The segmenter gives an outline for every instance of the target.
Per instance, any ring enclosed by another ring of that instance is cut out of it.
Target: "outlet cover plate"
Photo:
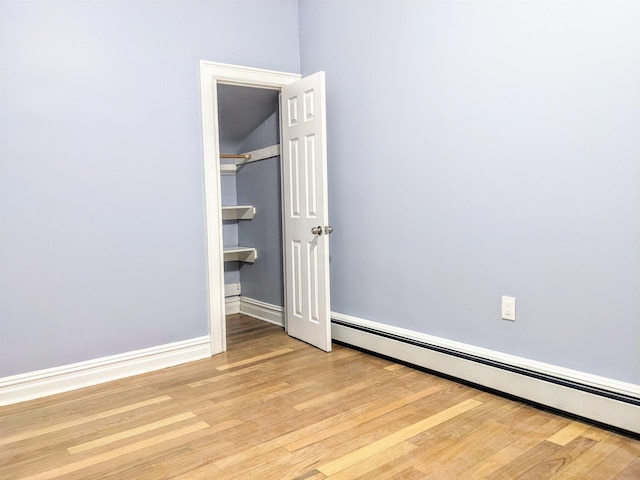
[[[516,298],[508,296],[502,296],[502,306],[501,315],[502,319],[508,320],[515,321],[515,306]]]

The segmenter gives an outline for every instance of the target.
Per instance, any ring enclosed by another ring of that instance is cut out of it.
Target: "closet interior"
[[[284,303],[282,242],[280,148],[279,109],[279,90],[256,88],[234,85],[218,84],[218,115],[223,235],[225,299],[226,314],[246,312],[245,304],[282,307]]]

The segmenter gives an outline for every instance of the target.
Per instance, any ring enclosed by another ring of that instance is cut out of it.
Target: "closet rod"
[[[225,159],[243,159],[247,160],[251,159],[251,154],[222,154],[221,153],[220,158]]]

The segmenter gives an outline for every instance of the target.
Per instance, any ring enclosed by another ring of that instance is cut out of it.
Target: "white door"
[[[286,323],[288,334],[326,351],[331,351],[331,336],[329,278],[329,245],[328,236],[331,230],[328,220],[326,148],[325,87],[324,72],[319,72],[282,88],[281,102],[283,194],[285,306]]]

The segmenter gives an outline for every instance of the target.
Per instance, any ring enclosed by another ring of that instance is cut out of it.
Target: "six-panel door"
[[[329,279],[329,249],[327,228],[328,224],[326,144],[325,93],[324,72],[319,72],[283,88],[281,97],[282,127],[283,212],[284,232],[286,325],[290,335],[327,351],[331,350]]]

